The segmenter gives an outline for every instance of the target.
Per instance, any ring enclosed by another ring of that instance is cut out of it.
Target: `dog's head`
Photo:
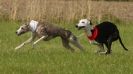
[[[85,19],[81,19],[77,25],[76,24],[76,28],[80,29],[79,30],[88,26],[88,27],[92,25],[91,20]]]
[[[23,24],[23,26],[22,24],[16,32],[17,35],[19,36],[29,31],[29,25],[27,24]]]

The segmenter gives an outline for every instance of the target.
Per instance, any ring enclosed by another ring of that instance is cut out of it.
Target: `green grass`
[[[112,47],[113,53],[110,55],[104,56],[106,55],[99,55],[94,53],[97,49],[98,48],[94,45],[90,45],[86,37],[84,36],[80,37],[79,39],[81,43],[85,48],[86,49],[85,52],[80,52],[80,50],[76,49],[76,52],[72,53],[63,47],[61,43],[60,38],[57,38],[47,42],[44,42],[42,41],[36,45],[35,49],[32,49],[31,44],[29,44],[17,51],[14,50],[15,47],[30,37],[30,33],[28,33],[19,37],[15,35],[15,32],[19,24],[18,22],[8,21],[1,21],[0,24],[0,74],[133,74],[133,48],[132,44],[133,40],[133,34],[132,24],[118,25],[123,42],[125,45],[129,50],[128,52],[124,51],[119,42],[118,41],[114,43]],[[70,30],[76,35],[78,35],[83,32],[81,31],[77,31],[74,26],[74,24],[64,24],[58,26],[61,26]]]

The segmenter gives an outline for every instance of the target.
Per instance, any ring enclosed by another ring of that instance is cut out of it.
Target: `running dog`
[[[83,19],[82,18],[76,26],[76,28],[81,29],[83,28],[88,38],[90,43],[92,44],[96,44],[97,45],[101,48],[98,52],[108,54],[112,53],[111,52],[111,48],[112,42],[113,42],[119,39],[119,41],[123,48],[127,51],[129,50],[124,46],[124,44],[122,42],[119,32],[119,31],[116,26],[116,25],[110,22],[106,21],[99,24],[93,27],[91,21],[92,20]],[[107,50],[104,50],[104,44],[107,48]]]
[[[70,32],[72,31],[66,30],[65,29],[55,26],[54,25],[47,22],[40,22],[32,20],[28,23],[26,24],[24,24],[21,26],[20,27],[16,32],[17,35],[19,36],[27,32],[31,32],[32,34],[32,36],[26,41],[21,44],[14,49],[16,50],[22,47],[26,44],[32,42],[34,43],[33,44],[33,48],[35,44],[42,40],[47,41],[52,39],[56,37],[60,37],[62,41],[63,46],[68,49],[70,49],[73,53],[74,49],[68,44],[70,43],[72,44],[81,50],[83,50],[83,48],[79,43],[76,36],[72,34],[74,33]],[[33,42],[34,41],[34,40],[37,36],[39,39],[37,41]]]

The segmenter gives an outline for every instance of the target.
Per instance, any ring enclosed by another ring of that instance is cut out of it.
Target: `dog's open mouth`
[[[78,27],[77,24],[75,27],[79,30],[83,28],[85,28],[85,26]]]
[[[81,26],[83,27],[78,27],[78,31],[79,30],[83,28],[85,28],[85,26]]]

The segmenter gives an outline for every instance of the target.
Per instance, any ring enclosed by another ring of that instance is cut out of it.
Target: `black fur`
[[[103,44],[105,44],[106,48],[107,46],[107,50],[106,54],[110,54],[111,52],[111,48],[112,42],[118,40],[119,38],[119,41],[124,49],[127,51],[128,50],[124,45],[122,42],[119,32],[119,31],[116,26],[116,25],[110,22],[106,22],[108,21],[104,22],[103,22],[95,26],[98,28],[99,33],[96,39],[95,39],[98,43]]]

